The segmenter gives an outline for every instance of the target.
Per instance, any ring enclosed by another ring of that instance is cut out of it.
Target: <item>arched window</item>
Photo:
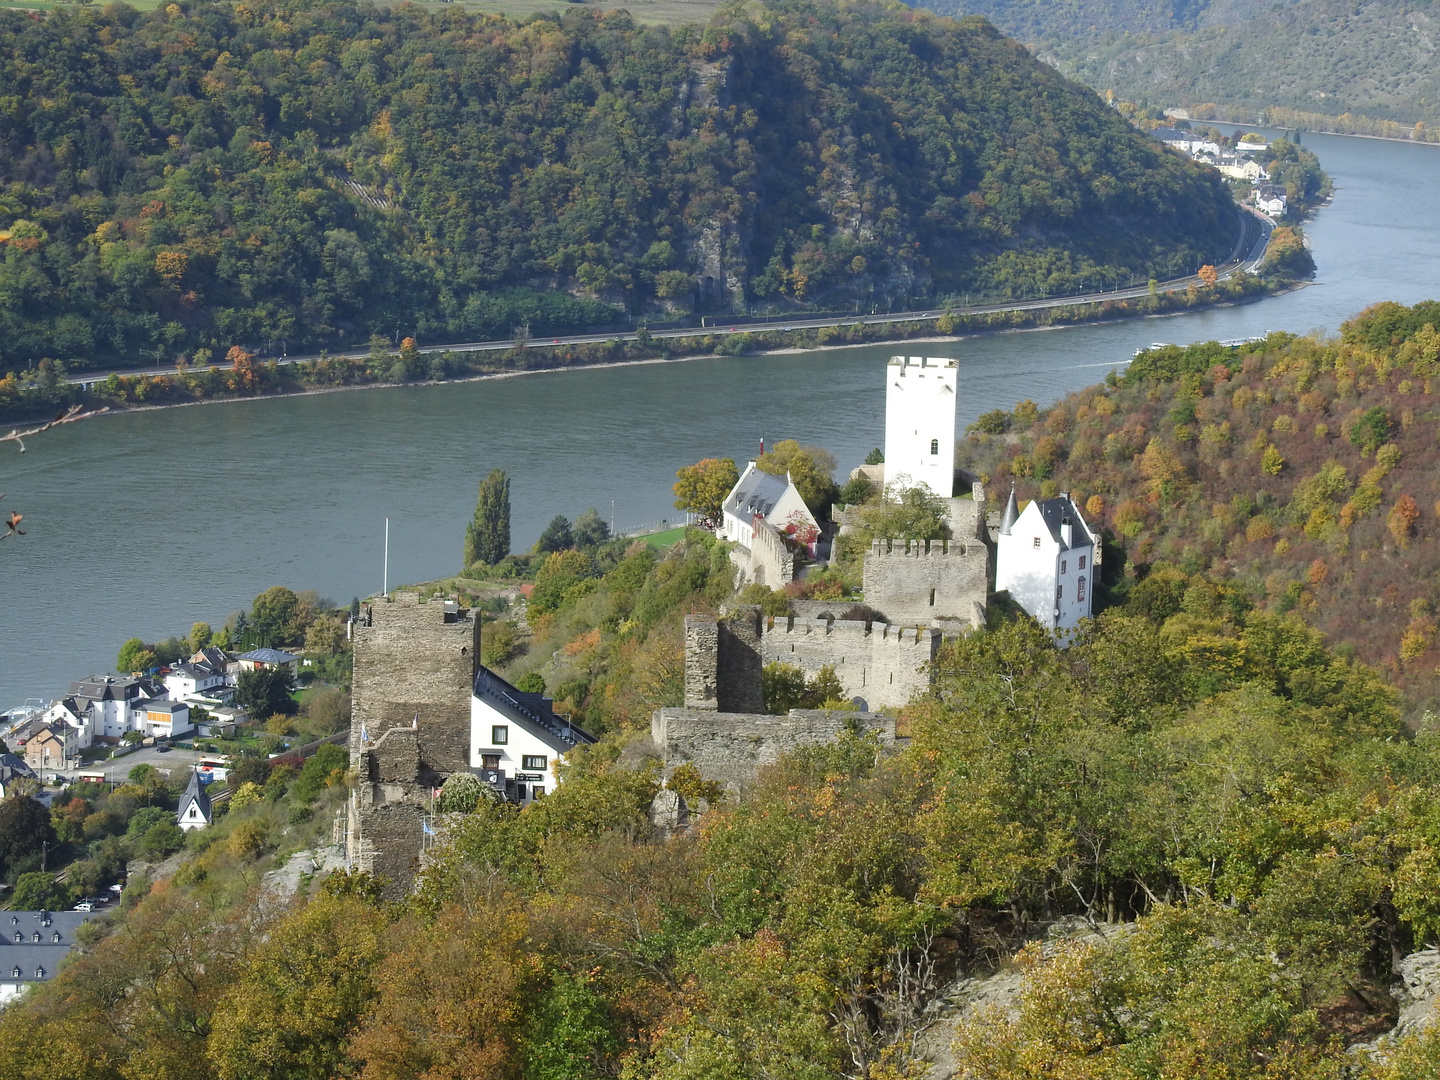
[[[939,451],[939,443],[938,439],[932,439],[930,451],[931,455],[938,455]]]
[[[1086,597],[1086,580],[1084,574],[1077,579],[1077,589],[1076,598],[1077,602],[1083,602]]]

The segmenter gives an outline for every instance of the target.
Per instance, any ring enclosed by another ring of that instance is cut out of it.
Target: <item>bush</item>
[[[479,778],[469,773],[456,773],[446,779],[441,789],[440,795],[436,803],[436,809],[444,813],[472,813],[481,799],[486,797],[489,786]]]
[[[265,823],[259,820],[251,819],[238,824],[227,841],[227,849],[234,858],[245,859],[254,857],[262,851],[268,838],[268,829]]]

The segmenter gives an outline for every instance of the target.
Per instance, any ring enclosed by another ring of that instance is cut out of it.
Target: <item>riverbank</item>
[[[1115,299],[1043,307],[966,313],[949,311],[908,322],[884,323],[859,322],[804,328],[762,328],[666,338],[638,335],[634,338],[484,351],[421,351],[409,342],[396,352],[376,353],[364,358],[334,357],[280,364],[256,362],[256,358],[234,349],[232,367],[129,376],[114,373],[87,391],[52,378],[29,389],[8,408],[0,407],[0,422],[20,422],[77,404],[126,412],[221,402],[307,396],[346,390],[479,381],[544,371],[589,370],[625,365],[669,363],[687,359],[824,350],[909,341],[954,341],[1012,331],[1091,325],[1178,314],[1248,302],[1288,292],[1296,283],[1266,281],[1243,271],[1207,287],[1188,286]]]
[[[118,403],[99,397],[95,401],[109,406],[108,416],[200,406],[299,398],[345,392],[474,383],[517,378],[523,376],[677,364],[693,361],[743,356],[758,357],[831,352],[885,344],[954,344],[996,336],[1060,330],[1082,325],[1097,327],[1147,319],[1172,319],[1206,309],[1220,309],[1249,304],[1302,289],[1315,282],[1300,280],[1234,299],[1216,300],[1201,305],[1149,312],[1136,312],[1045,324],[989,327],[961,333],[937,334],[926,324],[889,324],[882,328],[891,332],[862,341],[848,341],[836,344],[780,344],[738,351],[719,349],[615,359],[541,365],[515,369],[485,371],[437,379],[415,379],[402,382],[380,381],[280,389],[268,393],[196,398],[178,401]],[[811,332],[778,330],[760,335],[742,335],[769,338],[800,336]],[[921,327],[913,336],[902,332],[908,327]],[[1129,356],[1116,359],[1117,367],[1129,363]]]

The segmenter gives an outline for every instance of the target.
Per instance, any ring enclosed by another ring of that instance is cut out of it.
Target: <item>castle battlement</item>
[[[875,644],[929,645],[932,635],[939,634],[938,630],[910,625],[902,626],[879,622],[871,624],[858,620],[831,619],[822,617],[809,618],[796,616],[782,617],[771,616],[766,619],[763,630],[762,646],[770,653],[784,648],[783,640],[788,636],[818,636],[831,639],[837,648],[849,643],[860,649],[866,649]]]
[[[874,539],[871,543],[869,557],[876,558],[971,558],[984,557],[988,550],[984,544],[977,540],[948,539],[918,540]]]

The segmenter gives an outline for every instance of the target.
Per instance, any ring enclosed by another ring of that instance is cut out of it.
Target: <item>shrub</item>
[[[254,857],[262,851],[268,838],[268,830],[265,823],[259,820],[251,819],[238,824],[227,840],[227,849],[234,858],[245,859]]]
[[[455,773],[445,780],[436,803],[436,809],[444,813],[472,813],[481,799],[487,797],[489,785],[471,773]]]

